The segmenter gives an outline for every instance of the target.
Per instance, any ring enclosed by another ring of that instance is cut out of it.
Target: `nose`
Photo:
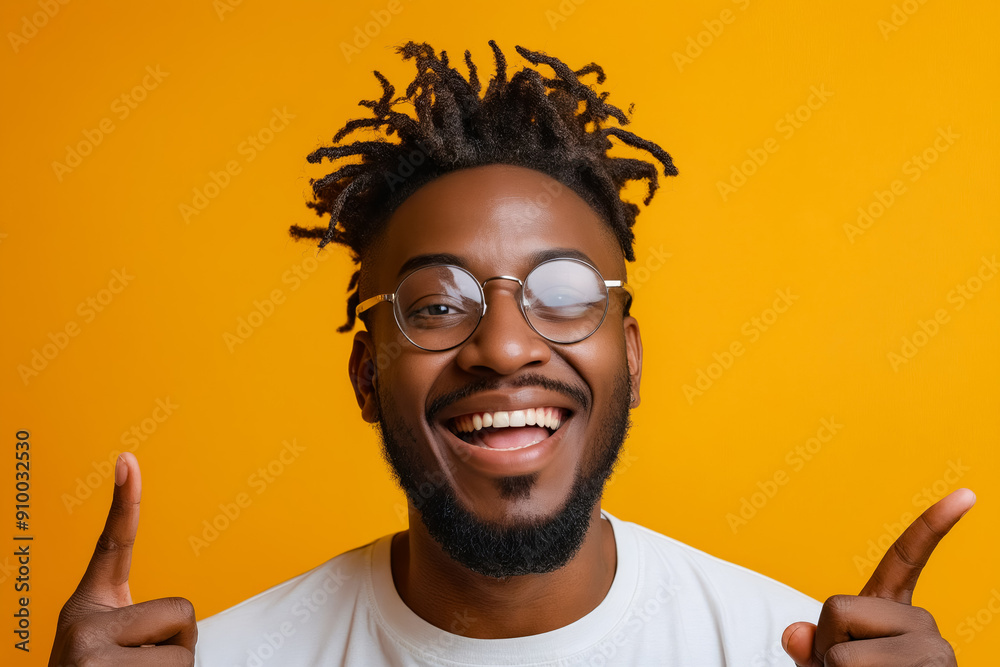
[[[491,374],[510,375],[527,366],[540,366],[549,361],[551,351],[548,342],[530,327],[519,306],[520,288],[517,282],[505,280],[490,280],[484,287],[487,303],[486,311],[476,330],[461,347],[457,356],[457,362],[462,369],[470,373],[480,375]]]

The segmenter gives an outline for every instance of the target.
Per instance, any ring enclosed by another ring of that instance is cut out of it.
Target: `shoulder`
[[[757,659],[761,657],[778,660],[786,659],[779,641],[784,628],[796,621],[817,622],[822,606],[821,602],[781,582],[755,571],[712,555],[680,541],[631,522],[613,520],[614,529],[629,533],[639,556],[644,584],[666,586],[679,613],[687,620],[706,628],[714,628],[723,639],[723,650],[727,658],[735,664],[768,664]]]
[[[198,621],[198,637],[196,649],[196,665],[232,664],[247,657],[247,651],[272,650],[285,643],[286,639],[298,633],[297,644],[305,633],[300,631],[307,625],[319,625],[314,619],[328,617],[356,604],[370,577],[371,549],[377,541],[339,555],[307,571],[259,593],[223,611]]]
[[[675,539],[635,523],[617,519],[615,525],[627,529],[634,535],[637,547],[643,554],[648,566],[653,568],[668,567],[676,575],[686,579],[698,579],[709,585],[718,596],[736,601],[745,600],[746,595],[753,595],[756,600],[773,604],[791,604],[809,607],[821,605],[816,600],[779,581],[745,567],[718,557]]]

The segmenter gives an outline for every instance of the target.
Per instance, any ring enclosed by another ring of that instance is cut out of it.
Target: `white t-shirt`
[[[200,622],[195,667],[334,665],[432,665],[453,667],[475,665],[650,665],[760,667],[793,665],[779,644],[784,627],[795,621],[818,621],[821,603],[764,575],[722,560],[633,523],[603,513],[614,529],[618,566],[607,597],[585,617],[556,630],[526,637],[488,640],[462,636],[474,619],[457,614],[447,632],[425,621],[408,608],[395,590],[390,567],[391,534],[341,555]]]

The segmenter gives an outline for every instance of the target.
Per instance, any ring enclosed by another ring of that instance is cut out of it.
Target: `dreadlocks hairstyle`
[[[310,179],[315,201],[306,202],[320,216],[329,215],[329,226],[305,228],[294,224],[289,231],[295,239],[320,239],[320,249],[331,241],[348,247],[359,268],[392,212],[419,187],[448,172],[490,164],[508,164],[531,168],[549,175],[577,193],[609,224],[627,260],[634,261],[632,228],[640,207],[620,198],[627,181],[645,179],[648,183],[644,205],[648,205],[659,185],[656,165],[642,160],[607,156],[612,136],[633,147],[647,151],[662,164],[665,176],[678,175],[669,154],[656,144],[618,127],[604,127],[611,116],[624,126],[630,118],[617,107],[605,102],[608,92],[597,93],[579,78],[594,73],[599,84],[606,79],[602,68],[593,62],[575,71],[556,58],[517,46],[516,51],[532,65],[546,64],[555,74],[547,79],[539,71],[525,67],[508,79],[506,57],[491,39],[496,68],[484,94],[470,51],[465,52],[468,80],[452,67],[444,50],[438,56],[429,44],[411,42],[397,49],[405,60],[415,59],[417,73],[403,96],[394,98],[395,89],[379,71],[373,72],[384,90],[380,99],[358,102],[373,111],[373,117],[350,120],[333,136],[333,145],[321,147],[307,156],[308,163],[361,156],[319,179]],[[350,331],[355,323],[355,308],[359,301],[361,269],[355,270],[348,285],[347,322],[337,330]],[[344,137],[364,127],[377,131],[384,127],[385,137],[398,136],[398,141],[379,139],[337,145]],[[400,102],[410,102],[416,110],[416,119],[395,109]]]

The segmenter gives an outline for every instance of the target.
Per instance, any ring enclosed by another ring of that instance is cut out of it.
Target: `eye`
[[[585,297],[577,290],[567,287],[560,287],[546,290],[540,294],[535,295],[539,304],[552,308],[560,308],[570,306],[576,306],[581,304],[585,301]]]
[[[427,316],[427,317],[448,315],[453,313],[455,309],[451,305],[440,303],[426,305],[412,312],[412,316]]]
[[[528,306],[534,315],[549,320],[569,320],[584,317],[591,309],[601,307],[603,300],[593,298],[593,295],[589,295],[567,286],[546,289],[540,293],[532,294]]]
[[[409,327],[428,329],[458,326],[468,318],[471,311],[463,299],[438,294],[436,295],[427,295],[410,305],[405,312],[405,319]]]

